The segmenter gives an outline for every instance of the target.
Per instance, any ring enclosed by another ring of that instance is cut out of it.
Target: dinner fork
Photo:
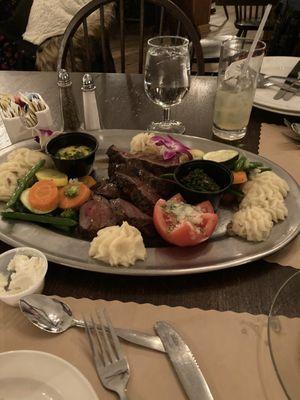
[[[95,365],[98,376],[102,384],[105,388],[118,394],[120,400],[128,400],[126,392],[127,384],[130,376],[129,369],[129,365],[125,356],[122,351],[121,346],[110,319],[105,310],[101,311],[101,313],[96,312],[96,322],[91,315],[90,321],[84,320],[85,328],[93,355]]]

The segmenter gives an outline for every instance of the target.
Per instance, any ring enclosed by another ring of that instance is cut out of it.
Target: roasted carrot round
[[[247,175],[245,171],[234,171],[233,174],[233,184],[241,184],[247,182],[248,178],[247,179]]]
[[[41,211],[49,211],[57,208],[58,204],[58,190],[53,180],[41,180],[37,182],[30,188],[28,198],[30,205],[35,209]]]
[[[79,182],[80,183],[69,184],[63,188],[59,189],[59,205],[58,203],[59,208],[64,209],[74,208],[78,208],[88,200],[92,191],[84,184]]]
[[[88,175],[90,176],[86,176],[79,178],[79,182],[80,181],[90,188],[96,184],[97,183],[95,179],[92,176]]]

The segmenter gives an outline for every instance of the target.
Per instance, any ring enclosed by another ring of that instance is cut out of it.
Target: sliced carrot
[[[41,211],[46,211],[55,209],[58,205],[58,190],[56,185],[53,180],[41,180],[37,182],[30,188],[28,198],[30,205],[35,209]]]
[[[96,184],[97,183],[95,179],[91,176],[90,175],[86,176],[79,178],[79,182],[80,181],[85,184],[88,188],[90,188]]]
[[[247,175],[245,171],[234,171],[233,174],[233,183],[234,185],[239,184],[245,183],[248,180]]]
[[[75,183],[73,184],[69,184],[63,188],[59,189],[59,208],[65,209],[74,208],[78,208],[88,200],[92,191],[83,183]]]

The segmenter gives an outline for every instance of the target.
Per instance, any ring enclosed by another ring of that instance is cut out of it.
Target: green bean
[[[233,195],[236,197],[242,198],[244,197],[244,193],[241,191],[237,189],[234,189],[230,188],[225,192]]]
[[[53,225],[65,227],[73,227],[77,225],[78,223],[72,219],[68,218],[49,216],[50,215],[32,214],[19,212],[9,211],[5,211],[1,213],[1,214],[4,219],[21,220],[23,221],[34,222]]]
[[[260,172],[270,171],[273,170],[269,167],[259,167]]]
[[[172,173],[165,173],[167,174],[163,174],[158,177],[162,179],[174,180],[174,174]]]
[[[262,167],[264,165],[260,162],[248,162],[247,165],[244,166],[244,170],[247,171],[258,168]]]
[[[41,169],[44,165],[46,161],[42,159],[37,162],[27,173],[24,177],[19,179],[17,185],[17,186],[10,198],[6,204],[6,208],[10,208],[15,205],[24,190],[29,186],[37,171]]]
[[[247,160],[245,156],[242,156],[236,161],[234,170],[236,171],[240,171],[243,170],[244,165]]]

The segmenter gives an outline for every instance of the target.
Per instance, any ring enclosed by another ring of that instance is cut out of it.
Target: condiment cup
[[[95,158],[95,154],[98,148],[98,140],[92,135],[85,132],[67,132],[54,137],[48,142],[46,146],[46,150],[47,154],[51,157],[57,169],[62,172],[66,174],[71,178],[75,178],[84,176],[88,175],[91,171],[93,163]],[[72,145],[84,145],[90,147],[92,151],[84,157],[72,160],[68,160],[62,159],[56,156],[58,150]]]
[[[207,200],[211,202],[215,210],[217,210],[221,196],[232,184],[233,178],[231,171],[226,167],[220,163],[212,161],[204,160],[196,160],[184,163],[178,166],[174,172],[174,178],[177,184],[180,188],[180,192],[188,203],[195,204]],[[202,169],[204,173],[214,180],[218,185],[220,189],[216,191],[205,191],[195,190],[185,186],[182,180],[187,174],[193,170],[198,168]]]
[[[46,256],[40,251],[36,249],[28,247],[19,247],[5,252],[0,255],[0,272],[4,274],[7,270],[7,267],[11,259],[16,255],[25,255],[29,257],[35,256],[40,257],[43,261],[43,266],[44,270],[41,276],[32,286],[21,292],[14,294],[9,294],[9,292],[4,295],[0,295],[0,300],[7,304],[11,306],[17,306],[20,299],[24,296],[36,293],[42,293],[44,286],[45,276],[47,272],[48,266],[48,262]]]

